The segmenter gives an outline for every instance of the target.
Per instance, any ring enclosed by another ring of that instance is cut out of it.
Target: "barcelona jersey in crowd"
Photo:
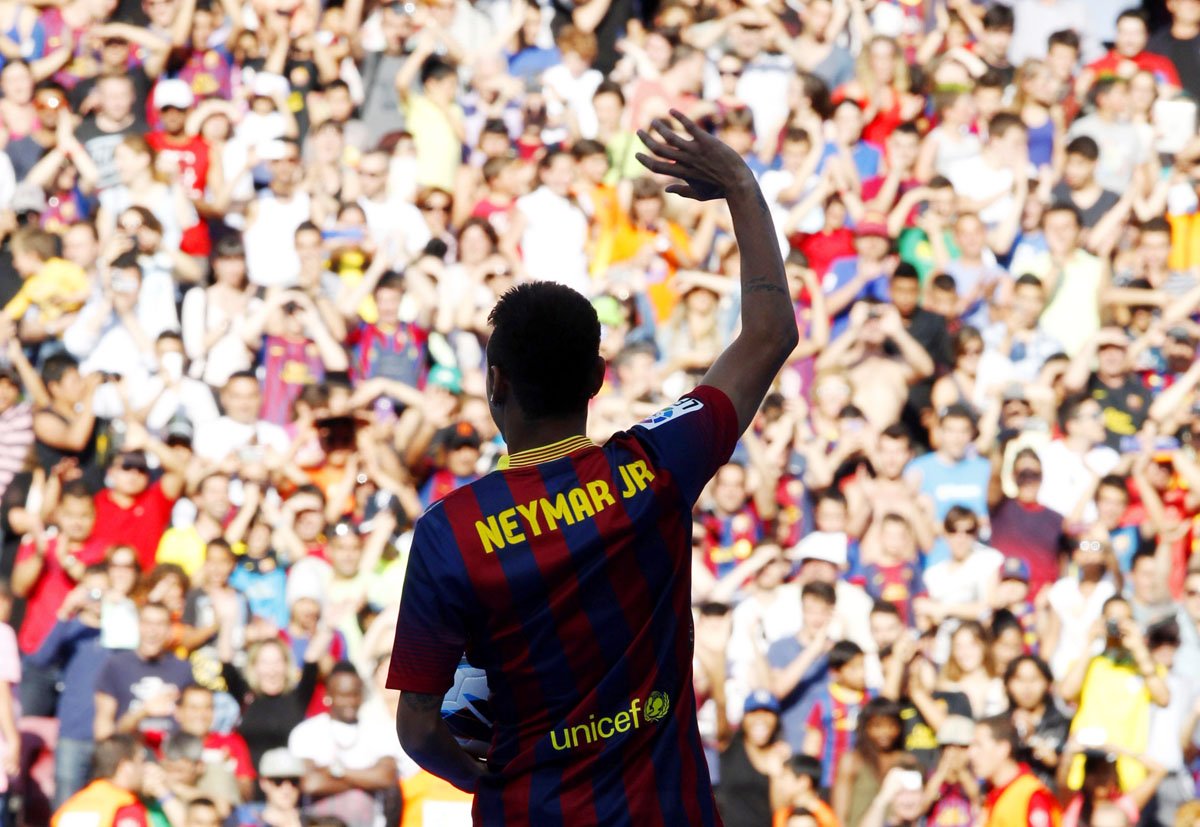
[[[417,523],[403,593],[388,686],[427,695],[447,692],[462,654],[487,672],[495,727],[486,776],[475,794],[474,821],[482,825],[720,825],[698,730],[692,680],[691,550],[692,508],[708,479],[729,459],[738,437],[737,416],[729,399],[717,389],[703,386],[599,448],[582,436],[512,455],[508,469],[494,472],[435,503]]]

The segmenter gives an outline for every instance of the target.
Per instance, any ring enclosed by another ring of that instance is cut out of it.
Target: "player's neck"
[[[510,455],[556,443],[586,433],[586,413],[558,418],[549,418],[508,423],[503,435]]]

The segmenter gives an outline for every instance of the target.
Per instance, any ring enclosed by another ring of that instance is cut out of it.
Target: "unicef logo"
[[[644,716],[647,721],[652,722],[657,722],[662,720],[667,716],[670,706],[669,696],[665,692],[655,691],[649,695],[645,705]]]

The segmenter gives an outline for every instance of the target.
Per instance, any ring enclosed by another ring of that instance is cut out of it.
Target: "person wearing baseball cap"
[[[786,743],[780,739],[780,705],[778,699],[764,688],[750,692],[744,703],[742,723],[720,758],[720,777],[722,781],[715,794],[719,810],[727,823],[770,824],[772,816],[770,793],[771,777],[757,768],[765,761],[785,761],[791,752]]]
[[[304,763],[284,746],[265,751],[259,761],[258,774],[265,801],[244,804],[235,809],[230,820],[241,825],[262,824],[294,824],[300,822],[300,810],[301,786],[305,771]]]
[[[1030,580],[1029,566],[1025,561],[1014,557],[1005,558],[1000,570],[1000,581],[1016,581],[1027,585]]]
[[[208,183],[210,160],[208,143],[201,136],[188,134],[186,127],[189,114],[196,102],[191,86],[185,81],[180,79],[162,79],[155,85],[152,101],[158,117],[158,128],[146,135],[146,140],[159,156],[162,162],[177,165],[181,184],[190,200],[194,205],[203,201]],[[206,222],[198,219],[192,226],[184,228],[180,249],[206,268],[211,248],[211,240]]]

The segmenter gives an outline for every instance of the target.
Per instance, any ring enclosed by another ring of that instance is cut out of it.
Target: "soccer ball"
[[[464,656],[457,668],[453,685],[444,697],[441,708],[441,716],[459,745],[476,757],[485,758],[490,749],[492,737],[492,726],[490,704],[490,692],[485,671],[471,665]]]

